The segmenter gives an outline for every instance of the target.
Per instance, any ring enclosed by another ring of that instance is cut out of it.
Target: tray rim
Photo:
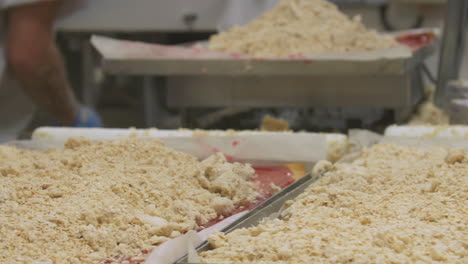
[[[317,181],[329,171],[324,171],[315,175],[311,172],[308,173],[303,177],[276,194],[254,209],[220,231],[224,233],[230,233],[240,228],[245,228],[245,225],[252,225],[260,223],[266,216],[264,215],[270,215],[281,212],[282,207],[286,201],[292,200],[301,195],[306,188]],[[206,240],[195,248],[196,254],[211,249],[210,243]],[[191,264],[188,259],[189,252],[175,261],[174,264]],[[275,210],[276,206],[280,208],[280,210]]]
[[[91,42],[101,54],[102,66],[105,72],[113,74],[147,75],[174,76],[288,76],[296,76],[305,75],[314,76],[359,75],[401,75],[411,70],[435,52],[439,39],[436,28],[423,28],[422,29],[398,32],[391,34],[397,36],[405,34],[415,34],[423,32],[432,32],[436,36],[430,43],[414,51],[408,57],[402,56],[392,58],[383,56],[377,59],[362,59],[342,58],[336,53],[333,58],[310,58],[306,57],[298,59],[279,58],[275,59],[256,58],[252,57],[236,59],[230,58],[209,58],[201,59],[188,58],[184,59],[176,58],[113,58],[99,48],[95,41],[107,37],[93,36]],[[369,54],[364,51],[356,54]],[[112,41],[116,39],[106,38]]]

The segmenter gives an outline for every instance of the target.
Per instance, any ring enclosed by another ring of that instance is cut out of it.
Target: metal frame
[[[256,0],[256,4],[251,9],[241,13],[239,18],[236,17],[237,9],[232,7],[233,3],[240,2],[236,0],[173,0],[169,1],[159,0],[101,0],[67,5],[67,10],[63,10],[65,15],[60,17],[56,24],[56,31],[67,33],[79,33],[82,50],[81,55],[82,72],[81,95],[84,104],[91,107],[95,106],[100,87],[96,83],[94,79],[95,56],[89,42],[90,34],[98,32],[140,33],[147,32],[169,33],[174,32],[209,32],[217,30],[217,25],[227,17],[235,24],[241,24],[256,16],[271,4],[269,0]],[[147,124],[154,124],[154,122],[148,122],[154,114],[146,113]],[[149,91],[144,98],[152,96]]]
[[[284,77],[279,76],[271,77],[229,77],[225,76],[215,77],[168,77],[168,105],[174,107],[302,107],[364,107],[397,108],[413,105],[413,94],[410,88],[411,82],[411,74],[402,76],[341,76],[325,77],[306,76]]]
[[[457,80],[459,78],[459,74],[462,62],[465,37],[464,30],[466,26],[468,9],[468,1],[464,0],[449,0],[447,6],[442,45],[440,56],[437,89],[436,88],[435,103],[441,107],[445,107],[445,100],[448,83],[453,80]]]
[[[103,65],[105,72],[117,74],[130,74],[144,76],[145,121],[147,126],[161,126],[160,115],[164,115],[165,109],[153,103],[156,93],[153,89],[169,88],[169,105],[183,108],[196,107],[281,107],[286,106],[363,107],[378,107],[394,109],[397,122],[403,122],[410,114],[414,106],[422,97],[422,87],[420,80],[419,64],[432,52],[433,47],[428,47],[417,52],[412,58],[399,60],[367,61],[341,61],[337,60],[311,63],[307,62],[302,63],[287,61],[278,62],[233,60],[229,61],[208,60],[204,61],[126,59],[104,58]],[[149,76],[169,76],[167,87],[163,82],[156,85]],[[85,100],[92,104],[92,98]],[[89,98],[89,92],[84,97]],[[355,89],[350,88],[354,85]]]
[[[423,97],[423,88],[421,82],[420,65],[435,49],[435,42],[410,55],[395,56],[383,59],[376,58],[363,60],[352,56],[339,58],[329,57],[313,60],[289,60],[285,59],[265,60],[234,59],[221,57],[216,59],[196,58],[192,59],[180,58],[163,58],[151,56],[124,57],[119,54],[135,50],[139,46],[128,46],[128,42],[123,43],[118,40],[94,36],[93,43],[103,56],[103,68],[106,72],[114,74],[128,74],[144,76],[158,76],[167,78],[167,85],[161,84],[157,88],[168,88],[168,106],[180,108],[256,107],[375,107],[393,109],[398,123],[404,122],[409,116],[414,107]],[[147,118],[147,126],[160,125],[155,119]],[[150,88],[145,88],[145,101],[152,97]],[[148,106],[147,111],[152,109]]]
[[[241,108],[252,107],[256,108],[283,107],[349,107],[354,108],[371,107],[393,109],[397,123],[405,122],[412,112],[413,106],[422,100],[424,93],[421,72],[419,66],[404,75],[364,76],[297,76],[291,77],[281,76],[267,77],[263,76],[241,77],[217,76],[209,77],[197,76],[167,77],[168,103],[170,107],[184,108],[211,107],[226,107]]]

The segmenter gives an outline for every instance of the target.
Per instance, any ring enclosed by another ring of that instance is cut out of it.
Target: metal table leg
[[[156,97],[156,93],[155,89],[156,89],[153,77],[144,77],[143,82],[143,100],[144,104],[145,122],[146,127],[155,127],[157,122],[156,119],[157,112],[156,101],[157,103]]]
[[[448,82],[452,80],[458,79],[463,56],[464,36],[464,32],[468,8],[468,1],[464,0],[449,0],[447,6],[442,45],[440,57],[438,79],[435,101],[436,105],[444,108],[445,102],[445,95]]]
[[[189,119],[189,115],[188,112],[190,111],[186,108],[181,108],[179,112],[180,122],[181,127],[184,128],[191,128]]]
[[[178,127],[180,123],[177,117],[173,117],[163,105],[162,100],[163,95],[160,93],[165,86],[165,79],[162,77],[155,77],[147,76],[143,78],[143,97],[145,117],[145,123],[146,127],[169,128],[174,128],[174,126]]]
[[[96,96],[97,86],[94,80],[94,61],[93,48],[90,42],[88,37],[85,37],[82,41],[81,49],[82,57],[82,78],[83,76],[82,85],[82,92],[83,104],[89,107],[94,107],[96,103]]]

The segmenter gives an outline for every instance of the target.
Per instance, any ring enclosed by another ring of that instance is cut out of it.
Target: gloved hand
[[[85,127],[89,128],[98,127],[102,127],[102,121],[98,113],[91,109],[87,107],[81,106],[78,112],[77,116],[73,125],[73,127],[80,127],[85,128]]]
[[[103,126],[102,121],[98,113],[88,107],[80,105],[80,106],[79,110],[75,118],[75,120],[71,127],[88,128],[98,128]],[[59,122],[55,120],[51,124],[51,126],[59,127],[62,126]]]

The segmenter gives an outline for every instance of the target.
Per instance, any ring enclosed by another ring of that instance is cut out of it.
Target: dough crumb
[[[289,123],[285,120],[283,119],[275,118],[269,115],[267,115],[263,118],[262,123],[260,129],[262,131],[280,132],[285,131],[290,131],[289,127]]]
[[[93,143],[83,138],[75,138],[67,141],[62,149],[53,149],[43,152],[23,150],[8,146],[0,146],[0,263],[28,264],[33,263],[72,264],[79,263],[98,263],[106,259],[106,263],[120,263],[119,259],[141,255],[158,245],[170,239],[202,226],[235,208],[255,200],[258,195],[253,182],[254,171],[251,166],[237,163],[229,163],[220,153],[201,162],[191,155],[170,149],[158,140],[143,140],[135,138]]]
[[[270,187],[273,193],[275,194],[281,191],[283,189],[277,185],[273,183],[270,183]]]
[[[328,172],[294,200],[288,202],[280,218],[263,221],[259,224],[250,228],[239,229],[227,234],[218,233],[210,237],[210,242],[214,249],[201,253],[202,263],[304,263],[433,263],[437,262],[450,263],[467,263],[468,259],[467,251],[468,187],[468,163],[460,163],[461,158],[466,159],[467,154],[458,150],[450,152],[455,163],[446,162],[447,150],[442,148],[419,149],[411,147],[388,144],[379,144],[364,150],[360,157],[351,163],[343,163],[335,164],[335,169]]]
[[[450,118],[443,110],[436,106],[431,102],[426,102],[419,106],[415,115],[410,119],[409,125],[446,125],[450,124]]]
[[[209,48],[213,50],[237,53],[261,57],[280,57],[337,52],[368,51],[392,48],[399,46],[393,37],[381,35],[374,31],[368,29],[362,24],[360,15],[350,18],[338,10],[337,6],[324,0],[281,0],[279,4],[247,25],[234,27],[229,31],[217,34],[210,39]]]
[[[463,162],[465,158],[465,150],[463,149],[450,149],[447,155],[446,160],[447,163],[452,164]]]
[[[327,171],[331,171],[334,167],[332,163],[330,161],[322,160],[323,161],[319,161],[314,167],[312,171],[313,175],[318,175],[322,173]]]

